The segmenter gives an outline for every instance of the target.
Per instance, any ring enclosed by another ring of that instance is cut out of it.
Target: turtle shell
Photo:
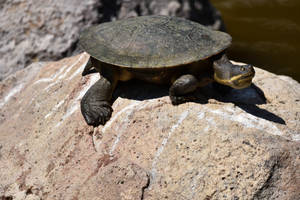
[[[82,33],[80,37],[79,44],[83,49],[93,57],[100,61],[122,67],[137,68],[152,68],[171,67],[190,63],[208,58],[222,51],[230,46],[231,42],[231,36],[224,32],[214,31],[200,24],[182,18],[163,16],[143,16],[105,23],[89,28]]]

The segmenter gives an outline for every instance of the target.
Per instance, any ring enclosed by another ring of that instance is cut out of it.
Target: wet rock
[[[99,74],[92,74],[85,77],[80,76],[88,57],[87,53],[64,59],[58,62],[35,63],[2,81],[0,85],[0,197],[18,199],[296,199],[300,195],[298,187],[300,183],[297,174],[300,173],[299,148],[300,134],[300,84],[287,76],[278,76],[257,68],[253,86],[242,91],[233,90],[227,95],[220,95],[209,86],[198,91],[199,101],[189,102],[175,107],[170,103],[167,88],[150,84],[133,82],[120,84],[113,106],[113,117],[103,126],[93,128],[86,125],[79,109],[80,100],[89,87],[99,78]],[[247,96],[251,97],[248,102]]]
[[[156,0],[152,1],[146,0],[119,1],[115,0],[87,0],[89,1],[71,0],[62,1],[58,0],[50,1],[28,0],[14,0],[0,2],[0,81],[12,73],[23,68],[33,62],[40,61],[60,59],[79,51],[77,44],[79,33],[87,27],[97,23],[135,16],[141,15],[160,14],[185,17],[199,22],[216,29],[222,29],[223,27],[220,15],[216,9],[206,0],[199,0],[191,1],[185,0],[181,1],[169,0]]]

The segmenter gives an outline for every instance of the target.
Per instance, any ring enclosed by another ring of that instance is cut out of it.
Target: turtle
[[[212,82],[238,89],[246,88],[250,85],[255,74],[254,68],[251,64],[239,65],[234,65],[228,58],[225,51],[232,44],[232,38],[228,33],[212,30],[200,24],[184,18],[165,16],[140,16],[115,21],[102,23],[98,25],[89,27],[80,34],[79,39],[79,44],[84,51],[88,53],[90,57],[82,73],[83,76],[95,72],[99,72],[101,77],[95,84],[90,87],[81,100],[81,112],[87,124],[96,127],[100,125],[104,125],[111,117],[113,110],[111,106],[111,100],[118,81],[127,81],[131,79],[137,79],[158,84],[169,84],[169,94],[172,104],[177,105],[187,101],[190,94],[194,92],[198,87],[204,86]]]

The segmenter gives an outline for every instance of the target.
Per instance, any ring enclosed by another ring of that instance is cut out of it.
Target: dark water
[[[229,51],[229,57],[234,60],[249,63],[277,74],[281,74],[288,75],[300,82],[300,0],[211,0],[212,3],[221,11],[227,30],[233,37],[233,44]]]

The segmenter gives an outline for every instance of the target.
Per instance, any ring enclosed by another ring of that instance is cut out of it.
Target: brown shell
[[[231,45],[231,36],[226,33],[211,30],[197,23],[182,18],[163,16],[143,16],[105,23],[92,27],[83,32],[80,37],[79,43],[82,48],[93,57],[103,62],[123,67],[138,68],[152,68],[171,67],[186,64],[205,59],[222,51]]]

